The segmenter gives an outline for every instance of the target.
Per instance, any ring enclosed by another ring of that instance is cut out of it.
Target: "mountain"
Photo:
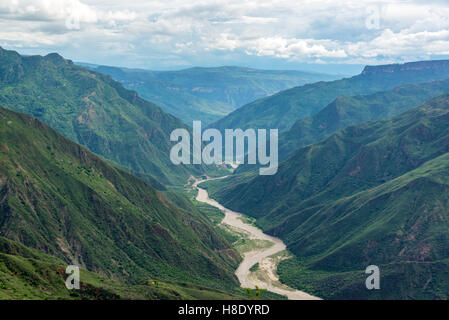
[[[284,160],[293,152],[303,146],[317,142],[329,136],[338,130],[367,121],[393,117],[400,114],[433,98],[449,92],[449,80],[435,81],[427,83],[411,84],[397,87],[392,90],[377,93],[369,95],[345,96],[340,96],[315,115],[301,119],[294,123],[291,129],[283,133],[279,142],[279,151],[280,159]]]
[[[257,218],[257,224],[266,231],[285,240],[295,259],[285,262],[280,270],[281,278],[289,284],[297,287],[308,286],[315,293],[325,298],[361,298],[406,299],[415,298],[448,299],[449,277],[447,273],[449,241],[448,233],[449,221],[448,175],[449,169],[449,94],[445,94],[421,106],[389,119],[368,122],[339,131],[321,142],[303,147],[295,152],[280,166],[277,174],[273,176],[256,176],[251,173],[209,184],[208,188],[224,205]],[[371,264],[378,265],[381,270],[381,283],[386,284],[381,290],[367,291],[364,287],[364,269]]]
[[[77,66],[55,53],[44,56],[21,56],[17,52],[0,49],[0,105],[21,112],[31,115],[43,121],[71,140],[83,145],[93,152],[143,176],[150,175],[164,184],[183,184],[191,174],[200,174],[204,172],[204,168],[192,166],[175,166],[171,163],[169,153],[172,144],[169,139],[171,131],[177,128],[189,128],[178,119],[164,112],[157,106],[139,97],[136,92],[128,90],[108,76]]]
[[[299,256],[280,267],[281,279],[288,283],[299,283],[308,284],[314,287],[314,292],[322,292],[324,297],[331,299],[447,299],[449,290],[449,261],[448,257],[449,241],[448,233],[449,209],[449,185],[447,184],[449,168],[449,153],[428,161],[418,168],[383,184],[338,200],[319,209],[319,213],[309,216],[310,220],[299,225],[295,235],[290,236],[294,243],[293,249]],[[372,264],[379,266],[381,275],[381,290],[368,291],[364,286],[366,275],[363,269]],[[299,261],[305,256],[310,270],[320,270],[313,281],[306,281],[310,273],[297,275],[305,264]],[[284,224],[294,223],[290,221]]]
[[[84,300],[88,299],[92,300],[145,299],[221,299],[241,299],[245,297],[241,292],[231,293],[190,283],[164,280],[149,280],[138,285],[134,285],[107,278],[105,276],[80,268],[80,290],[68,290],[65,286],[65,282],[68,275],[65,272],[67,262],[3,237],[0,237],[0,300],[26,300],[47,299],[56,300],[65,299]]]
[[[222,131],[227,128],[240,128],[244,129],[251,128],[278,129],[282,131],[288,130],[299,119],[314,115],[341,95],[349,96],[370,94],[382,91],[386,91],[405,84],[443,80],[449,78],[449,59],[439,61],[427,61],[381,66],[367,66],[361,74],[350,78],[328,82],[319,82],[289,89],[265,98],[260,99],[241,107],[227,116],[210,125],[210,127],[216,128]]]
[[[277,70],[262,70],[239,67],[227,67],[207,68],[198,67],[175,71],[155,71],[91,65],[92,64],[81,64],[93,70],[109,75],[129,89],[136,90],[140,96],[159,105],[165,111],[183,120],[186,124],[191,125],[193,120],[201,120],[204,124],[208,124],[225,116],[237,108],[255,100],[289,88],[307,83],[326,80],[336,80],[339,76],[299,71]]]
[[[194,210],[185,210],[174,204],[161,193],[142,180],[114,166],[64,137],[40,121],[27,115],[0,108],[0,245],[5,238],[13,242],[0,250],[0,274],[8,274],[8,280],[2,276],[0,280],[0,292],[7,284],[20,286],[24,281],[33,286],[33,280],[41,267],[50,268],[53,275],[55,266],[75,264],[98,276],[129,285],[145,284],[152,279],[189,283],[206,288],[231,292],[237,290],[238,284],[234,271],[240,258],[204,215]],[[46,278],[42,275],[34,280],[39,284]],[[23,246],[32,249],[33,254],[25,254],[28,249],[19,249]],[[9,278],[14,274],[20,279],[13,280]],[[41,262],[33,262],[34,257]]]

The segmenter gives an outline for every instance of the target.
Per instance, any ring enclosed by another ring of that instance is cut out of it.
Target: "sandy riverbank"
[[[280,283],[276,272],[278,263],[282,260],[280,253],[285,253],[286,247],[281,239],[265,234],[258,228],[245,222],[242,218],[244,215],[226,208],[216,201],[209,198],[207,191],[199,187],[199,183],[214,179],[209,179],[205,180],[195,180],[193,187],[197,188],[198,192],[196,199],[201,202],[207,203],[223,211],[225,215],[222,223],[247,234],[250,239],[255,239],[269,241],[274,244],[268,248],[253,250],[245,253],[242,261],[235,273],[239,280],[242,288],[255,288],[256,284],[260,288],[286,296],[292,300],[305,300],[320,299],[301,291],[293,289],[284,284]],[[251,273],[250,268],[257,263],[259,263],[259,270]]]

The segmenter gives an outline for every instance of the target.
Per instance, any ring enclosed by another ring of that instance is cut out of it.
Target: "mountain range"
[[[61,281],[59,289],[52,286],[65,275],[65,265],[74,264],[86,269],[88,280],[102,282],[109,278],[111,289],[104,292],[119,298],[125,294],[118,289],[124,286],[148,285],[150,280],[182,282],[198,290],[207,290],[239,295],[238,284],[233,272],[240,258],[225,238],[216,231],[214,225],[204,214],[195,209],[186,210],[176,205],[163,194],[142,180],[106,162],[82,147],[62,136],[40,121],[27,115],[0,108],[0,241],[2,248],[0,258],[1,285],[4,294],[14,296],[20,292],[11,292],[28,283],[45,286],[62,294],[69,294]],[[158,294],[176,298],[177,288],[171,293],[153,288],[143,288],[140,296]],[[45,274],[37,274],[40,269],[46,269]],[[46,296],[45,291],[36,297]],[[36,287],[29,294],[36,294]]]
[[[189,125],[195,120],[200,120],[206,125],[225,116],[239,107],[253,101],[289,88],[313,82],[338,79],[340,76],[292,70],[261,70],[249,68],[228,66],[213,68],[196,67],[177,71],[154,71],[139,69],[132,69],[79,63],[89,69],[109,75],[129,89],[135,90],[142,97],[157,104],[165,111],[179,118]]]
[[[224,205],[257,218],[257,224],[268,233],[282,237],[295,258],[280,264],[281,278],[289,284],[308,290],[325,298],[409,299],[413,298],[446,299],[449,286],[447,271],[449,240],[447,232],[449,218],[447,180],[449,161],[449,94],[445,94],[393,118],[367,122],[338,131],[323,141],[303,147],[295,152],[280,165],[278,173],[273,176],[257,176],[252,173],[240,174],[222,181],[208,182],[208,190]],[[377,265],[383,270],[382,281],[385,285],[381,290],[367,291],[363,286],[365,267],[372,264]]]
[[[21,56],[17,52],[0,49],[0,105],[10,109],[31,115],[43,121],[71,140],[85,146],[91,151],[132,171],[150,181],[155,179],[164,184],[175,185],[183,184],[191,174],[202,174],[206,169],[200,166],[175,166],[171,163],[169,154],[171,146],[170,133],[177,128],[191,129],[178,119],[166,113],[154,104],[140,98],[136,92],[128,90],[108,76],[76,65],[55,53],[43,56]]]
[[[384,91],[368,95],[346,96],[340,96],[316,114],[310,117],[303,118],[294,123],[292,127],[281,135],[279,143],[279,155],[281,160],[285,159],[293,152],[303,146],[317,142],[329,136],[333,133],[341,129],[367,121],[375,120],[392,117],[419,105],[433,98],[443,94],[449,92],[449,80],[443,80],[424,83],[417,83],[400,86],[388,91]]]
[[[290,129],[293,124],[300,119],[316,114],[338,97],[344,95],[349,96],[370,94],[382,91],[386,91],[405,84],[443,80],[449,78],[449,60],[427,61],[379,66],[366,66],[362,73],[353,77],[327,82],[322,81],[286,90],[265,98],[260,99],[243,106],[209,126],[220,130],[242,128],[240,129],[254,128],[277,129],[281,132]]]
[[[429,61],[379,66],[367,66],[361,74],[351,78],[301,85],[327,75],[227,67],[161,72],[91,65],[79,66],[55,53],[44,56],[26,56],[0,48],[0,298],[17,299],[199,299],[230,299],[247,297],[234,273],[242,258],[234,248],[234,237],[218,226],[224,214],[192,200],[194,195],[184,187],[190,177],[227,175],[231,171],[225,166],[173,165],[170,160],[170,133],[177,128],[192,130],[185,123],[197,117],[206,122],[218,121],[209,125],[222,130],[229,128],[280,128],[280,166],[275,176],[260,176],[248,166],[242,166],[227,178],[201,184],[224,206],[252,216],[255,225],[285,242],[292,256],[280,262],[277,272],[281,280],[290,286],[325,299],[447,299],[449,290],[449,197],[448,182],[449,161],[449,61]],[[64,286],[65,268],[69,263],[81,266],[82,290],[70,293]],[[364,284],[367,265],[378,265],[381,271],[381,290],[366,290]],[[140,98],[138,92],[161,106]],[[267,292],[266,298],[280,298]]]

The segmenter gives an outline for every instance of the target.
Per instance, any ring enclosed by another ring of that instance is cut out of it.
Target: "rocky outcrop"
[[[396,64],[373,66],[366,66],[361,74],[365,75],[383,73],[391,73],[409,71],[417,71],[434,70],[439,69],[440,72],[442,68],[449,71],[449,60],[434,60],[432,61],[425,61],[413,62],[401,64]]]

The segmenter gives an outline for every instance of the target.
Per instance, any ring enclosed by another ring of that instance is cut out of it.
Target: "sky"
[[[158,70],[172,70],[195,66],[216,66],[229,65],[271,69],[297,69],[331,73],[352,74],[359,72],[363,65],[373,65],[411,61],[449,58],[449,1],[398,0],[394,1],[347,0],[281,0],[271,1],[255,0],[197,1],[175,0],[124,0],[101,1],[79,0],[0,0],[0,47],[16,50],[23,54],[45,54],[56,51],[66,58],[81,62]]]

